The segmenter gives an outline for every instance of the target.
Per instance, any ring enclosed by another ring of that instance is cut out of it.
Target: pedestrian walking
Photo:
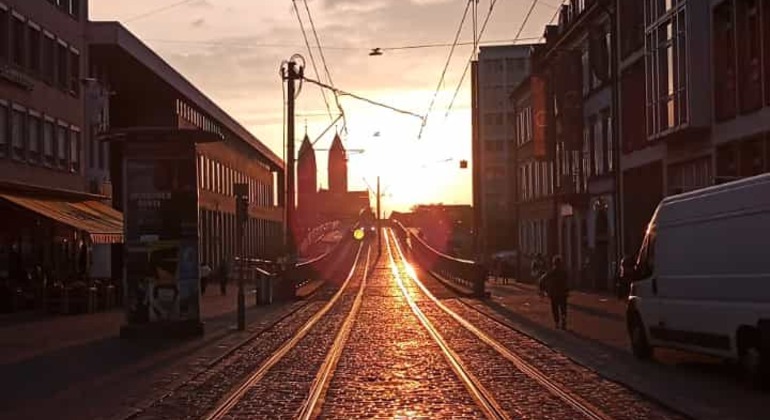
[[[204,263],[200,268],[201,290],[201,294],[203,295],[205,294],[212,271],[208,264]]]
[[[569,291],[568,286],[568,278],[566,270],[564,269],[561,257],[557,255],[553,257],[551,269],[542,276],[540,280],[540,286],[541,292],[546,292],[550,300],[553,317],[556,328],[566,329],[567,311],[567,300]]]
[[[227,262],[223,261],[220,266],[218,275],[220,284],[220,292],[222,296],[226,295],[227,289],[227,284],[229,273],[229,268]]]
[[[546,269],[546,264],[542,254],[538,253],[532,257],[531,268],[531,275],[533,279],[539,279],[545,273]]]
[[[618,299],[624,299],[628,297],[634,269],[634,261],[632,257],[626,254],[621,260],[619,273],[618,274],[616,284],[616,292]]]

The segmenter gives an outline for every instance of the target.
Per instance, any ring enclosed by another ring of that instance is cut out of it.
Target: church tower
[[[297,187],[298,201],[297,206],[305,211],[312,207],[314,203],[317,190],[317,168],[315,155],[313,147],[307,135],[305,135],[299,151],[297,163]]]
[[[329,190],[333,193],[344,193],[348,191],[347,157],[346,155],[346,151],[338,134],[334,138],[334,139],[329,151],[328,170]]]

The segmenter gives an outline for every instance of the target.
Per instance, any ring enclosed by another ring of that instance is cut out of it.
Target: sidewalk
[[[124,313],[122,307],[110,311],[76,315],[36,315],[29,313],[22,313],[5,315],[0,330],[0,365],[15,363],[71,347],[79,346],[118,335],[120,327],[124,322]],[[236,288],[230,284],[227,295],[221,296],[218,290],[209,290],[207,295],[202,296],[201,307],[201,317],[204,322],[236,310]],[[247,306],[252,306],[253,300],[249,300],[247,295]]]
[[[486,287],[493,297],[482,301],[465,299],[469,304],[489,314],[607,378],[631,387],[694,418],[713,419],[751,419],[764,412],[770,403],[770,394],[752,389],[742,382],[737,368],[716,358],[687,352],[668,349],[655,349],[654,361],[637,361],[630,352],[625,323],[625,302],[610,296],[581,292],[570,292],[568,304],[568,323],[566,331],[555,329],[550,310],[550,301],[546,298],[540,298],[534,285],[515,283],[504,285],[488,282]]]
[[[72,316],[49,316],[32,320],[24,319],[17,323],[5,322],[0,328],[0,410],[5,418],[104,418],[105,413],[130,412],[150,396],[167,389],[175,382],[201,368],[248,336],[267,327],[306,302],[282,303],[264,306],[254,306],[253,295],[247,295],[246,332],[234,332],[237,289],[229,284],[226,296],[219,296],[219,290],[210,290],[202,299],[202,319],[205,324],[205,336],[184,340],[127,340],[119,338],[119,329],[125,316],[121,310]]]
[[[626,352],[630,348],[626,330],[625,317],[626,302],[611,296],[577,291],[573,291],[569,293],[568,308],[568,328],[573,334],[585,339],[599,342],[618,350]],[[521,316],[541,327],[552,328],[554,324],[551,312],[550,301],[547,297],[540,297],[536,285],[514,282],[505,285],[488,282],[487,290],[491,292],[493,301],[514,311]]]

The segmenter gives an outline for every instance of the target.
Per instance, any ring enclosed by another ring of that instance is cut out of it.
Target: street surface
[[[230,418],[603,418],[631,419],[646,418],[753,418],[770,404],[767,394],[747,388],[730,369],[720,362],[678,352],[659,352],[654,362],[638,362],[628,354],[622,302],[610,296],[572,292],[568,331],[553,330],[547,301],[540,298],[529,284],[489,282],[490,300],[469,299],[420,268],[409,264],[393,234],[384,235],[382,254],[367,240],[349,252],[357,263],[341,270],[334,279],[305,301],[249,308],[247,332],[232,332],[234,296],[206,295],[203,305],[208,334],[201,339],[178,343],[135,343],[115,337],[123,316],[120,312],[24,320],[0,319],[0,371],[4,379],[0,406],[6,418],[106,418],[123,419]]]

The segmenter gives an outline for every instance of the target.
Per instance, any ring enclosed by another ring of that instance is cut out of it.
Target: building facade
[[[115,131],[136,128],[194,128],[219,134],[225,141],[197,145],[199,246],[201,262],[215,268],[231,261],[238,251],[238,241],[241,235],[236,218],[234,183],[243,183],[248,185],[249,216],[245,229],[245,256],[261,258],[275,258],[283,252],[283,163],[281,159],[120,24],[115,22],[91,22],[88,27],[90,63],[89,73],[95,84],[115,94],[101,104],[107,106],[108,124],[97,125],[97,129]],[[115,208],[123,211],[121,153],[117,143],[107,143],[94,140],[87,145],[90,166],[95,172],[106,171],[109,175]],[[121,259],[119,253],[113,258]]]
[[[613,37],[614,8],[610,2],[574,0],[560,7],[558,24],[546,27],[545,44],[539,48],[533,60],[536,71],[546,82],[550,108],[545,109],[548,144],[546,148],[553,162],[552,186],[555,198],[555,239],[558,245],[554,250],[563,257],[575,287],[609,290],[614,280],[619,250],[617,170],[618,163],[613,121],[613,90],[614,78],[612,60],[614,50]]]
[[[50,284],[72,283],[87,277],[109,277],[109,244],[122,241],[122,216],[111,209],[102,196],[88,193],[85,178],[84,145],[88,138],[84,93],[87,56],[86,28],[88,21],[88,2],[84,0],[1,0],[0,9],[0,209],[6,222],[0,226],[0,278],[17,285],[20,289],[35,288],[37,298],[42,287],[40,283],[30,285],[33,274],[40,281],[39,268]]]
[[[558,252],[556,223],[557,209],[554,197],[554,164],[553,153],[548,150],[547,116],[550,111],[547,100],[548,96],[545,79],[535,66],[532,75],[526,78],[513,92],[510,99],[514,106],[515,120],[514,140],[515,144],[514,156],[518,174],[516,186],[514,218],[518,234],[516,260],[516,278],[523,280],[534,281],[530,267],[537,254],[545,258]],[[538,57],[537,49],[533,56]]]
[[[476,252],[481,256],[488,257],[496,252],[517,249],[517,233],[513,217],[517,175],[513,156],[516,145],[513,140],[515,125],[514,107],[509,98],[510,92],[530,73],[530,56],[532,45],[507,45],[499,46],[481,47],[478,59],[473,68],[472,97],[473,102],[472,115],[474,135],[473,142],[473,172],[475,220]]]
[[[624,252],[632,255],[640,246],[644,231],[658,203],[663,197],[770,171],[768,136],[770,130],[770,60],[770,2],[757,0],[685,1],[666,3],[622,0],[618,23],[621,41],[620,67],[621,135],[622,144]]]

